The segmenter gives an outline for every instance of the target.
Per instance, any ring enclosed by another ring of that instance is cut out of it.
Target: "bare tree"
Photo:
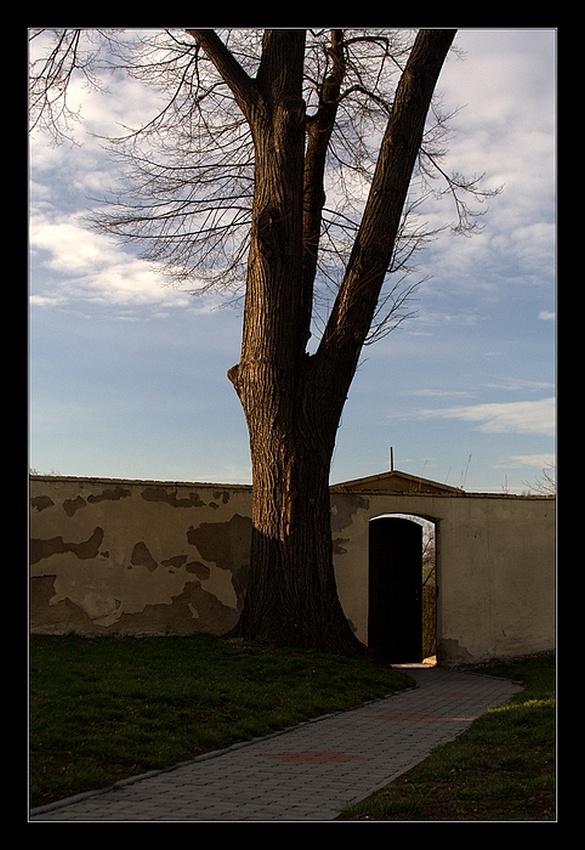
[[[424,228],[419,205],[428,196],[447,192],[454,202],[454,229],[468,231],[475,225],[464,196],[480,197],[476,181],[446,174],[440,165],[446,121],[434,111],[433,99],[438,78],[455,36],[455,30],[386,31],[368,30],[186,30],[120,37],[105,33],[106,55],[94,48],[80,58],[79,32],[55,33],[55,41],[31,72],[33,121],[68,118],[65,97],[72,54],[89,83],[104,60],[160,90],[163,106],[143,127],[130,128],[113,143],[124,175],[123,190],[99,217],[98,226],[120,238],[141,244],[144,257],[164,263],[176,279],[245,291],[241,359],[228,373],[242,405],[249,430],[253,487],[251,568],[244,607],[234,634],[242,637],[337,652],[361,651],[339,603],[333,569],[329,485],[331,460],[342,412],[364,345],[404,320],[413,286],[404,279],[416,250],[438,232]]]
[[[557,491],[556,470],[556,466],[550,463],[547,467],[543,468],[540,476],[537,476],[533,483],[523,482],[527,488],[526,494],[536,494],[550,496],[555,496]]]

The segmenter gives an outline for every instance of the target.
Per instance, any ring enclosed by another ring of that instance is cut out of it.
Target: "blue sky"
[[[453,121],[447,166],[469,175],[485,173],[484,186],[504,188],[489,204],[481,233],[470,238],[443,235],[419,256],[419,274],[426,279],[416,294],[416,316],[365,351],[344,412],[333,463],[333,483],[386,471],[392,446],[396,468],[471,491],[523,493],[555,461],[556,133],[556,31],[552,29],[460,29],[456,42],[466,58],[450,58],[438,84],[447,108],[463,107]],[[218,306],[218,298],[195,298],[166,284],[161,274],[136,258],[134,251],[88,229],[83,220],[93,197],[112,182],[103,152],[92,134],[111,130],[118,117],[135,118],[151,104],[127,82],[121,82],[107,95],[72,91],[83,105],[83,121],[75,128],[77,144],[54,147],[39,133],[30,140],[29,327],[30,466],[42,473],[98,477],[250,483],[247,431],[239,403],[225,373],[239,358],[241,316],[237,309]]]

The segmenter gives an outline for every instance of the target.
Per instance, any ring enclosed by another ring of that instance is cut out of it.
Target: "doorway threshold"
[[[394,664],[389,665],[394,668],[419,668],[424,669],[437,666],[437,661],[436,656],[426,657],[422,662],[417,662]]]

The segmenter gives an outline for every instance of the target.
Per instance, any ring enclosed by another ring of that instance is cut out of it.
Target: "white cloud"
[[[409,390],[408,395],[420,397],[438,397],[442,398],[469,397],[472,392],[467,391],[437,390],[439,389],[425,388],[427,389],[421,389]]]
[[[431,249],[446,278],[491,288],[497,285],[504,270],[508,288],[510,283],[549,284],[554,271],[555,113],[555,91],[554,68],[555,34],[553,29],[544,30],[532,29],[516,30],[464,29],[459,31],[456,42],[466,53],[465,61],[450,60],[442,73],[440,86],[444,93],[446,109],[464,107],[452,120],[452,136],[445,161],[446,171],[454,169],[468,177],[484,174],[482,188],[502,187],[502,193],[488,201],[484,220],[485,230],[470,240],[458,240],[455,248],[451,240],[443,238]],[[431,222],[439,224],[448,206],[432,209]],[[537,51],[542,61],[528,63],[525,59]],[[518,267],[518,275],[511,279],[509,270]]]
[[[524,401],[505,403],[487,403],[468,406],[463,406],[440,410],[430,410],[422,411],[422,415],[428,417],[445,418],[477,423],[480,431],[494,433],[527,433],[551,436],[554,432],[555,406],[555,398],[549,398],[536,401]]]
[[[60,305],[73,301],[88,301],[98,304],[166,304],[170,306],[186,306],[192,302],[189,294],[170,287],[162,271],[117,247],[107,237],[84,228],[77,216],[64,216],[51,220],[47,215],[37,214],[31,218],[29,239],[31,252],[38,266],[44,268],[57,275],[57,282],[52,282],[48,290],[33,291],[30,301],[38,306]],[[33,275],[34,280],[42,280],[43,275]]]
[[[537,468],[541,470],[553,468],[556,461],[555,455],[548,453],[543,453],[539,454],[533,454],[512,456],[509,463],[505,464],[508,466],[515,465],[519,467],[525,466],[529,466]]]
[[[33,250],[39,250],[45,252],[45,260],[44,265],[54,271],[68,275],[75,274],[106,264],[111,257],[112,251],[103,251],[103,241],[99,237],[84,230],[76,221],[75,216],[52,222],[45,218],[36,217],[31,220],[30,235],[30,246]]]
[[[519,392],[518,391],[534,390],[543,391],[551,390],[552,385],[550,381],[535,381],[514,377],[501,377],[496,380],[492,381],[487,384],[489,388],[494,389]]]

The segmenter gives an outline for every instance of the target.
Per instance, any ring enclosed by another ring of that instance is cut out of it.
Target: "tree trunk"
[[[334,401],[325,411],[326,399],[311,399],[312,358],[306,358],[304,388],[292,395],[285,395],[275,382],[274,376],[265,372],[253,391],[241,391],[250,429],[253,482],[252,495],[252,518],[253,524],[250,572],[244,606],[239,622],[233,634],[247,639],[346,654],[361,652],[365,649],[353,634],[339,602],[333,565],[329,475],[336,429]],[[273,406],[266,402],[266,395],[278,396],[278,403]]]
[[[248,639],[265,641],[273,644],[316,649],[320,651],[350,653],[359,651],[360,645],[351,630],[339,602],[333,568],[330,514],[329,463],[308,447],[306,441],[299,441],[296,446],[268,444],[264,450],[253,452],[253,526],[250,571],[244,607],[234,634]]]
[[[322,186],[326,150],[343,74],[342,32],[335,31],[332,43],[334,70],[322,89],[321,122],[313,120],[308,137],[302,90],[305,35],[303,30],[266,31],[256,80],[249,79],[212,31],[191,31],[223,75],[250,124],[255,148],[255,186],[241,356],[229,375],[241,401],[249,429],[252,470],[252,543],[250,572],[242,614],[232,635],[270,643],[342,653],[367,652],[350,628],[338,598],[333,565],[329,481],[330,467],[338,425],[390,261],[434,86],[454,35],[452,31],[422,31],[418,36],[398,89],[363,218],[346,274],[317,353],[311,357],[304,351],[310,334],[312,291],[321,212],[325,197]]]
[[[330,516],[329,474],[337,424],[339,404],[325,405],[315,392],[313,359],[304,352],[312,318],[307,306],[307,287],[313,283],[305,268],[305,111],[302,90],[305,33],[301,31],[272,31],[265,34],[261,64],[256,80],[257,96],[245,104],[255,144],[255,190],[241,358],[230,374],[244,410],[249,430],[252,470],[252,543],[250,572],[243,610],[234,635],[267,642],[337,652],[356,652],[361,646],[350,629],[338,599],[333,567]]]

